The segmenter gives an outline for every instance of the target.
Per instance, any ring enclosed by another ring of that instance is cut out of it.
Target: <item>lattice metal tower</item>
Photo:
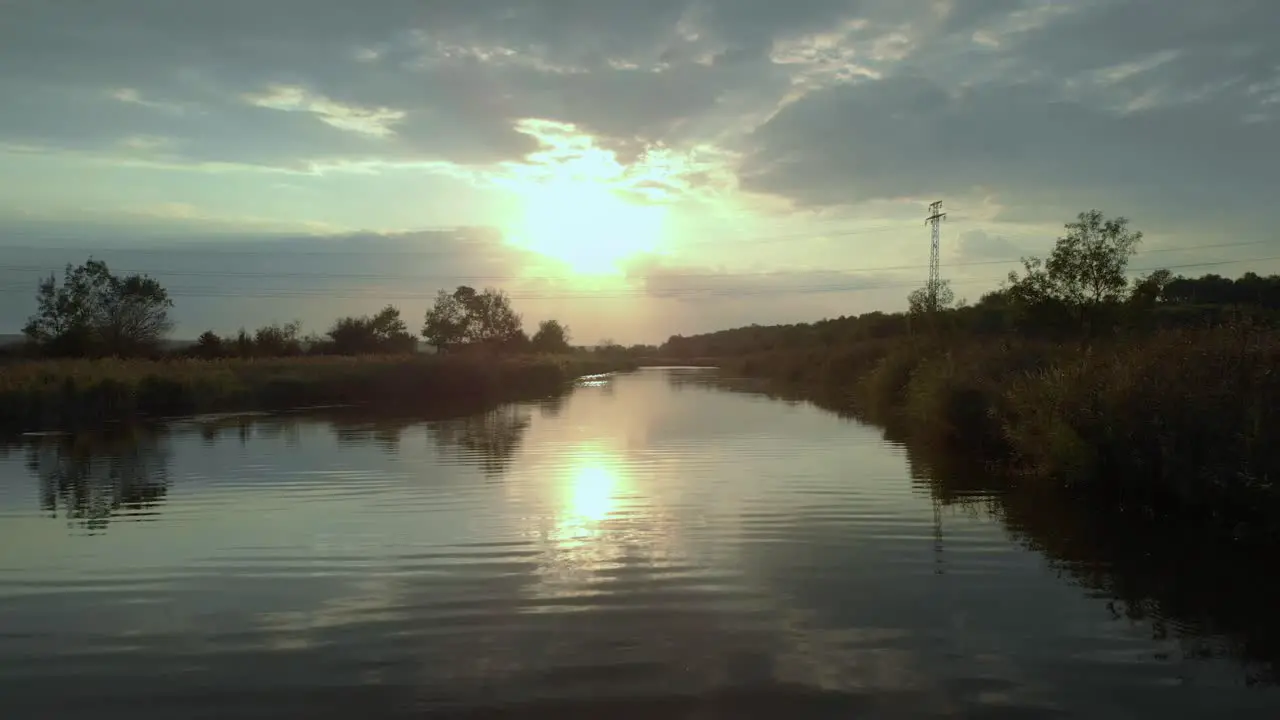
[[[946,217],[946,213],[942,212],[942,201],[936,201],[929,206],[929,215],[926,219],[926,225],[931,225],[931,249],[928,284],[927,289],[930,311],[936,311],[938,307],[938,293],[941,288],[940,267],[940,224]]]

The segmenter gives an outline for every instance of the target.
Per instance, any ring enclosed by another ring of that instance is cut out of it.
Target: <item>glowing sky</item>
[[[1129,216],[1149,237],[1135,268],[1169,265],[1186,273],[1276,271],[1280,240],[1265,224],[1275,186],[1280,110],[1280,6],[1272,0],[476,0],[6,1],[0,5],[0,333],[16,331],[31,310],[35,277],[92,251],[119,269],[152,271],[174,292],[179,336],[300,318],[308,330],[321,330],[339,313],[364,313],[394,301],[416,325],[434,290],[463,282],[507,288],[529,324],[554,315],[571,325],[576,341],[658,342],[670,334],[901,308],[928,265],[924,207],[940,198],[952,214],[944,233],[944,270],[969,300],[995,285],[1021,254],[1044,252],[1063,223],[1088,207]]]

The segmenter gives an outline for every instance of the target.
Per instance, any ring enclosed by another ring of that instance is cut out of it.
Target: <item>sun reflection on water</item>
[[[568,513],[573,519],[586,523],[597,523],[606,519],[613,510],[616,503],[615,493],[619,482],[619,475],[616,469],[600,463],[583,464],[575,469],[569,486]]]
[[[627,483],[625,464],[616,454],[594,448],[584,448],[572,454],[560,473],[556,488],[556,515],[553,532],[554,541],[561,552],[568,551],[580,552],[588,546],[596,546],[610,532],[618,529],[616,521]]]

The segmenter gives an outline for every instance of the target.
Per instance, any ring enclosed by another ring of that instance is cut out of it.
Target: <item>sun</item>
[[[628,201],[606,183],[585,178],[555,178],[525,188],[522,193],[522,211],[507,237],[514,243],[565,264],[575,273],[581,275],[605,275],[618,273],[625,259],[656,249],[662,234],[664,215],[662,207]]]

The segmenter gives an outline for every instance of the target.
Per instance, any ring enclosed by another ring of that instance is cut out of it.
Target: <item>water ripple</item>
[[[1095,543],[1098,527],[1064,521],[1053,503],[1026,502],[983,481],[920,472],[929,465],[878,430],[821,412],[719,388],[712,373],[647,371],[584,381],[560,402],[512,405],[480,416],[440,421],[333,414],[210,418],[98,436],[43,435],[17,439],[0,453],[0,696],[5,719],[61,717],[84,711],[99,717],[685,717],[1123,717],[1280,716],[1276,689],[1254,685],[1261,664],[1280,656],[1263,604],[1231,615],[1204,611],[1176,574],[1144,575],[1123,543]]]

